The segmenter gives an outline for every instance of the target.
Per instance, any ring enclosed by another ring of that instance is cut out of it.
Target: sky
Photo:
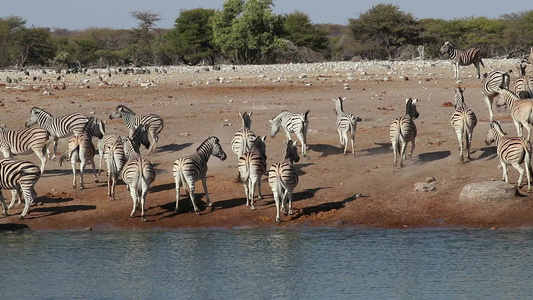
[[[225,0],[72,0],[0,0],[0,17],[13,16],[20,16],[27,21],[26,26],[57,28],[65,28],[71,30],[81,30],[93,27],[120,29],[130,29],[138,26],[138,21],[131,17],[131,12],[136,11],[158,13],[162,19],[154,25],[160,28],[172,28],[180,11],[197,8],[221,9]],[[424,0],[400,0],[394,1],[370,0],[274,0],[273,12],[277,14],[287,14],[297,11],[307,14],[314,24],[326,23],[346,25],[351,18],[358,18],[360,14],[369,10],[372,6],[382,3],[397,5],[402,12],[411,13],[416,19],[429,18],[435,18],[449,20],[467,17],[481,17],[496,18],[504,14],[533,10],[533,0],[496,1],[492,0],[448,0],[444,1]]]

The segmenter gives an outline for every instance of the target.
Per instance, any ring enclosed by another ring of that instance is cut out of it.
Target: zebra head
[[[144,124],[142,124],[138,126],[130,137],[131,139],[138,149],[140,149],[140,145],[144,145],[146,149],[149,149],[150,145],[151,144]]]
[[[4,132],[7,131],[7,125],[5,124],[0,124],[0,132]]]
[[[265,142],[267,137],[265,136],[257,136],[254,141],[254,143],[253,147],[265,160],[267,159],[266,152],[266,146]]]
[[[454,107],[457,108],[462,107],[464,104],[464,98],[463,93],[465,89],[466,88],[457,87],[455,89],[454,87],[455,99]]]
[[[299,162],[300,158],[298,154],[298,151],[296,145],[297,145],[297,141],[293,143],[292,140],[289,140],[285,142],[286,146],[286,150],[285,159],[288,159],[291,163],[291,164],[295,162]]]
[[[485,140],[485,144],[488,146],[495,141],[499,140],[499,138],[506,135],[506,134],[502,129],[500,125],[497,121],[491,121],[489,124],[489,129]]]
[[[211,137],[210,139],[212,143],[212,155],[216,157],[217,157],[223,161],[225,160],[227,156],[225,152],[223,150],[219,142],[219,139],[216,137]]]
[[[33,107],[30,111],[30,114],[25,124],[25,127],[30,127],[38,123],[38,117],[41,112],[45,112],[43,110],[37,107]]]
[[[440,49],[440,54],[443,55],[447,53],[449,53],[456,47],[449,41],[445,41],[445,42],[441,48]]]
[[[251,129],[251,117],[253,112],[248,113],[246,112],[243,113],[239,112],[239,114],[242,120],[242,128]]]
[[[406,115],[408,115],[413,119],[417,119],[419,116],[419,114],[416,107],[416,102],[417,104],[418,100],[416,97],[415,99],[407,98],[406,101]]]
[[[131,114],[135,115],[135,114],[132,110],[127,107],[123,105],[118,105],[116,109],[109,117],[110,119],[114,119],[123,118],[121,117],[125,114]]]
[[[277,118],[271,119],[269,121],[271,125],[271,135],[270,133],[271,138],[274,138],[279,131],[281,126],[281,118]]]

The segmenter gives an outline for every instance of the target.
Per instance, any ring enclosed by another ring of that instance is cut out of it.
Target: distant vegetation
[[[425,45],[425,58],[438,58],[440,45],[446,40],[453,41],[461,50],[476,46],[482,49],[484,57],[523,57],[533,45],[533,10],[506,15],[493,20],[483,17],[448,20],[436,19],[418,19],[392,4],[378,4],[356,18],[347,20],[347,25],[327,24],[312,24],[307,15],[297,11],[290,14],[277,15],[272,12],[273,0],[226,0],[221,10],[199,8],[179,11],[173,29],[161,29],[156,26],[160,18],[158,14],[147,12],[132,12],[131,16],[139,21],[138,27],[129,29],[88,28],[80,31],[76,30],[27,27],[26,20],[17,16],[0,17],[0,67],[22,67],[32,65],[55,67],[65,67],[70,63],[80,62],[83,67],[104,67],[130,65],[137,66],[187,64],[216,64],[221,63],[248,64],[331,61],[361,59],[376,59],[380,60],[407,59],[419,56],[418,46]]]

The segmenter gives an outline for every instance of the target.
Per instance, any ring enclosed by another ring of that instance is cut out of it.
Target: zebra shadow
[[[81,211],[95,210],[97,206],[93,205],[69,205],[71,206],[51,207],[39,207],[30,209],[30,214],[24,218],[27,219],[38,219],[44,217],[50,217],[50,216],[76,212]]]
[[[72,175],[73,174],[72,169],[68,168],[70,169],[45,169],[43,174],[42,177],[52,177],[68,175]],[[86,169],[85,170],[84,175],[86,175],[90,173],[92,176],[92,169],[90,168]],[[77,174],[79,177],[79,167],[77,167],[76,172],[77,170]]]
[[[443,151],[439,151],[423,153],[419,154],[417,164],[422,164],[426,163],[443,159],[451,155],[451,151],[447,150]]]
[[[315,163],[307,163],[301,164],[295,163],[293,166],[295,169],[298,176],[301,176],[307,174],[301,169],[304,168],[314,164]],[[267,174],[268,176],[268,171]],[[267,184],[268,186],[268,183]]]
[[[321,212],[327,212],[333,210],[338,210],[344,208],[346,203],[352,202],[357,199],[356,194],[352,194],[354,195],[348,197],[343,200],[335,202],[328,202],[320,204],[313,206],[305,207],[299,210],[291,220],[295,220],[307,215],[317,214]]]
[[[178,212],[175,211],[176,202],[175,200],[158,206],[162,211],[155,214],[152,216],[162,216],[157,220],[160,220],[171,217],[181,214],[190,212],[194,212],[192,204],[188,194],[187,195],[179,194],[181,195],[180,199],[178,203]],[[214,203],[212,207],[208,207],[206,202],[201,200],[205,195],[205,193],[195,193],[195,202],[201,214],[206,214],[213,210],[215,206],[218,202]]]
[[[293,202],[309,199],[313,198],[314,196],[319,190],[333,188],[331,187],[321,187],[319,188],[307,189],[293,194]],[[275,205],[275,201],[272,193],[267,194],[263,193],[263,199],[254,198],[254,204],[256,207],[267,207],[273,205]],[[230,208],[236,206],[244,206],[246,202],[246,198],[238,198],[236,199],[225,200],[228,201],[234,201],[233,205],[225,208]]]
[[[477,151],[481,151],[482,152],[476,159],[478,160],[486,158],[491,159],[495,158],[497,155],[497,147],[495,146],[491,146],[493,147],[487,147],[481,148],[475,151],[472,151],[471,154],[477,152]]]
[[[175,188],[175,183],[173,182],[169,182],[171,183],[161,184],[156,186],[152,186],[150,187],[150,191],[151,193],[155,193],[168,190],[174,190]]]
[[[171,144],[164,145],[160,147],[159,146],[156,150],[156,153],[173,152],[175,152],[180,151],[193,145],[193,143],[187,143],[179,144],[173,143]]]
[[[330,155],[341,154],[342,154],[342,148],[327,144],[314,144],[312,145],[308,145],[309,149],[315,152],[320,153],[320,157],[326,157]]]
[[[392,144],[390,143],[375,143],[373,144],[378,146],[373,148],[362,150],[362,152],[367,152],[368,155],[374,155],[387,154],[392,153]]]

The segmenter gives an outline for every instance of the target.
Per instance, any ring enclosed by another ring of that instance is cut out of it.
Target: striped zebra
[[[95,167],[94,158],[96,151],[95,147],[92,141],[92,135],[94,124],[99,121],[92,116],[86,124],[82,133],[73,137],[69,140],[68,151],[61,155],[59,161],[60,167],[65,160],[70,159],[73,175],[73,187],[75,190],[77,186],[76,177],[76,162],[80,162],[80,189],[84,189],[83,173],[85,169],[86,164],[90,162],[92,164],[94,180],[96,183],[98,182],[97,171]]]
[[[146,221],[145,214],[145,205],[149,187],[156,177],[155,168],[151,162],[140,155],[138,147],[132,139],[128,137],[123,141],[124,145],[124,151],[128,159],[123,168],[122,167],[121,177],[128,187],[133,203],[133,207],[129,217],[134,217],[137,208],[141,208],[141,217],[143,222]]]
[[[54,148],[51,158],[52,159],[56,158],[57,150],[58,139],[61,138],[67,137],[73,134],[78,135],[82,133],[86,124],[89,119],[87,116],[79,113],[74,113],[58,117],[54,117],[49,113],[42,109],[34,106],[30,111],[30,114],[26,122],[25,126],[30,127],[37,123],[40,128],[48,130],[51,139],[53,139],[54,144]]]
[[[521,137],[507,137],[505,132],[502,129],[499,123],[495,121],[491,121],[489,124],[489,129],[484,143],[488,146],[495,141],[497,146],[497,152],[503,172],[502,180],[509,183],[507,165],[512,165],[520,174],[517,184],[518,187],[521,187],[524,171],[519,164],[525,163],[525,171],[527,176],[528,192],[531,192],[531,159],[532,147],[530,143]]]
[[[515,80],[514,85],[514,91],[512,91],[522,99],[533,98],[533,76],[530,76],[526,75],[526,71],[527,65],[523,64],[520,64],[519,67],[520,76]]]
[[[27,128],[20,130],[6,130],[5,125],[0,127],[0,150],[5,158],[10,158],[14,155],[27,155],[33,152],[36,154],[41,161],[41,174],[43,174],[47,159],[48,146],[51,141],[49,132],[45,129],[39,128]]]
[[[308,128],[309,121],[308,116],[309,110],[302,114],[294,113],[284,110],[272,119],[269,120],[271,127],[271,136],[273,139],[279,131],[281,127],[285,130],[287,140],[291,140],[290,133],[294,133],[302,145],[302,155],[306,157],[306,139]]]
[[[159,115],[153,114],[138,116],[130,109],[123,105],[118,105],[116,109],[108,118],[113,119],[122,118],[126,124],[126,125],[129,130],[129,136],[133,135],[133,131],[141,124],[144,124],[146,127],[146,131],[148,132],[152,139],[151,145],[149,149],[149,153],[151,153],[156,149],[156,145],[159,138],[158,134],[162,131],[164,125],[163,120]]]
[[[254,144],[251,151],[248,152],[239,157],[238,168],[240,176],[240,180],[243,184],[245,190],[246,200],[246,206],[250,206],[252,210],[255,210],[254,203],[255,186],[258,185],[258,194],[259,198],[262,198],[261,187],[261,179],[266,170],[266,146],[265,144],[266,136],[255,138]]]
[[[7,158],[5,159],[0,159],[0,189],[7,189],[11,191],[13,197],[9,207],[12,207],[17,196],[18,196],[20,200],[21,194],[25,201],[25,206],[19,218],[24,218],[29,213],[30,207],[37,194],[34,188],[35,185],[41,176],[40,168],[34,164],[28,161],[22,161],[11,158]],[[2,205],[4,215],[8,215],[3,195],[0,192],[0,202]]]
[[[418,99],[407,98],[406,101],[406,112],[405,116],[396,118],[390,125],[390,137],[392,145],[394,157],[394,165],[397,166],[398,149],[400,156],[400,167],[403,167],[403,161],[406,157],[405,151],[406,152],[407,145],[410,141],[412,146],[409,155],[410,159],[415,148],[415,141],[417,133],[417,129],[414,120],[419,117],[419,115],[416,106]]]
[[[280,222],[280,210],[282,210],[285,215],[293,213],[292,208],[293,191],[298,183],[298,176],[293,165],[294,162],[298,162],[300,158],[298,155],[296,146],[297,142],[293,142],[290,140],[286,142],[286,151],[284,160],[279,163],[273,164],[269,170],[268,181],[273,193],[276,206],[276,222]],[[288,212],[287,209],[287,200],[288,202]]]
[[[483,98],[489,110],[490,121],[493,121],[494,119],[492,108],[492,106],[494,99],[498,95],[497,89],[508,89],[510,81],[510,71],[506,72],[499,70],[495,70],[484,74],[484,79],[482,80],[481,87]],[[497,107],[502,105],[501,100],[496,103]]]
[[[343,112],[343,103],[346,98],[337,97],[331,100],[335,103],[335,108],[337,116],[337,130],[339,134],[341,148],[345,156],[347,151],[348,143],[348,132],[350,132],[351,147],[353,155],[355,155],[354,148],[354,142],[357,122],[362,120],[358,117],[354,117],[353,114]]]
[[[455,131],[459,142],[460,150],[460,158],[462,162],[464,162],[463,151],[463,135],[465,139],[466,149],[466,156],[470,161],[470,149],[472,138],[473,131],[477,123],[477,118],[474,112],[465,104],[464,99],[463,93],[465,89],[458,87],[454,89],[455,97],[455,102],[454,104],[455,110],[451,117],[451,124]]]
[[[515,94],[507,89],[501,89],[497,88],[500,95],[501,101],[510,108],[512,117],[519,137],[523,137],[523,127],[525,127],[528,132],[526,140],[530,141],[531,130],[533,123],[533,99],[520,99],[520,97]]]
[[[248,113],[246,112],[242,113],[238,112],[242,120],[242,128],[236,132],[231,142],[231,146],[232,152],[236,154],[238,158],[245,153],[250,151],[253,146],[254,142],[256,138],[255,134],[250,130],[251,126],[251,120],[252,112]]]
[[[195,202],[195,182],[201,179],[204,189],[207,202],[209,207],[212,206],[209,196],[206,181],[206,177],[208,168],[207,164],[210,157],[212,155],[222,160],[222,161],[226,159],[226,155],[221,146],[217,137],[211,136],[204,141],[197,149],[195,154],[185,157],[178,158],[173,165],[173,175],[175,180],[176,196],[176,204],[175,211],[177,214],[180,195],[180,188],[183,184],[185,191],[189,191],[189,195],[195,212],[199,214],[198,208]]]
[[[459,50],[454,44],[447,40],[440,49],[440,54],[442,55],[448,53],[449,57],[452,61],[454,66],[454,78],[459,80],[459,66],[467,66],[473,63],[477,71],[477,78],[480,79],[480,64],[484,67],[481,55],[480,48],[472,48],[465,50]]]

